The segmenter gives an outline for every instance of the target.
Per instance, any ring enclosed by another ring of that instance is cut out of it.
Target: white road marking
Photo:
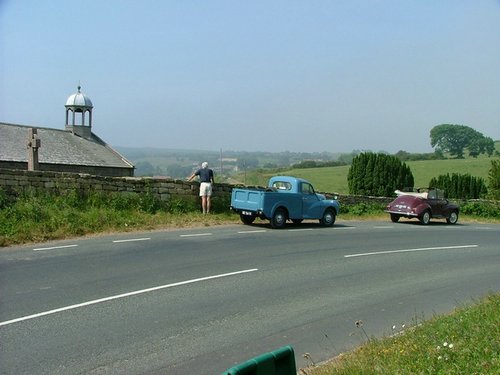
[[[47,250],[60,249],[67,248],[76,247],[79,245],[75,244],[71,244],[73,245],[68,245],[58,246],[42,248],[36,248],[32,250],[34,251],[42,251]]]
[[[305,228],[301,229],[288,229],[288,231],[311,231],[315,229],[312,228]]]
[[[188,234],[180,235],[180,237],[191,237],[206,236],[210,236],[213,234],[211,233],[199,233],[197,234]]]
[[[374,229],[389,229],[394,228],[394,226],[374,226]]]
[[[146,241],[152,239],[150,238],[138,238],[134,239],[129,239],[121,240],[117,240],[111,241],[114,243],[122,243],[127,242],[142,241]]]
[[[23,321],[29,320],[44,316],[75,309],[92,305],[141,294],[168,288],[190,284],[194,283],[237,275],[252,272],[258,271],[258,269],[248,269],[239,271],[193,279],[165,285],[150,288],[126,293],[85,302],[83,303],[72,305],[51,310],[2,322],[0,322],[0,327]]]
[[[251,230],[253,231],[247,230],[249,231],[239,231],[236,233],[240,234],[255,233],[263,233],[267,231],[265,230]]]
[[[456,246],[436,247],[422,248],[410,249],[406,249],[387,251],[364,253],[345,255],[343,256],[346,258],[365,256],[376,255],[387,254],[398,253],[411,252],[424,251],[437,250],[456,249],[471,248],[475,248],[479,246],[480,245],[462,245],[460,246]]]

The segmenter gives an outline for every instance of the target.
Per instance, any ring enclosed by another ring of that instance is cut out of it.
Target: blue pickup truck
[[[340,209],[338,201],[334,199],[328,199],[323,195],[315,192],[311,183],[304,179],[288,176],[275,176],[270,179],[267,188],[233,188],[231,199],[231,209],[240,215],[241,221],[245,224],[252,224],[256,218],[270,220],[271,227],[280,229],[285,227],[287,221],[291,220],[295,224],[301,223],[304,219],[318,219],[323,226],[333,226]]]

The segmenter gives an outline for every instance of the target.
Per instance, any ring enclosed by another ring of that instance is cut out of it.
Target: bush
[[[6,208],[8,203],[8,199],[7,195],[4,190],[0,187],[0,209]]]
[[[460,207],[461,213],[467,215],[476,216],[482,218],[496,219],[500,218],[500,202],[468,202],[464,204]]]
[[[489,181],[489,196],[493,199],[500,199],[500,160],[492,160],[491,163],[491,168],[488,175]]]
[[[386,197],[394,195],[394,190],[414,186],[414,178],[409,167],[396,157],[384,154],[363,153],[354,158],[348,173],[348,186],[350,194],[374,196],[384,196]]]
[[[449,174],[441,175],[436,178],[432,178],[429,183],[429,187],[433,187],[443,189],[447,197],[458,199],[478,199],[486,196],[487,190],[484,179],[466,174],[460,174],[454,173],[450,176]]]

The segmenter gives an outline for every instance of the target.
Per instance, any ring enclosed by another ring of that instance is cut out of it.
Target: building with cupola
[[[81,92],[81,87],[78,85],[77,92],[69,96],[65,105],[66,119],[64,128],[48,128],[30,124],[14,124],[0,121],[0,168],[10,169],[33,170],[89,174],[99,176],[108,176],[121,177],[134,175],[134,165],[93,132],[93,104],[89,97]]]

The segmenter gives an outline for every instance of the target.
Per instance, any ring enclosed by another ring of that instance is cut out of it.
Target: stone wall
[[[33,189],[41,189],[56,193],[62,193],[76,190],[83,193],[98,192],[135,193],[148,193],[152,194],[162,201],[167,201],[174,197],[198,197],[199,183],[163,178],[131,177],[108,177],[83,174],[34,171],[28,171],[4,169],[0,169],[0,187],[9,195],[15,195]],[[231,193],[232,186],[227,184],[215,184],[214,189],[214,197]]]
[[[62,193],[76,190],[83,193],[98,192],[137,193],[148,193],[152,194],[162,201],[167,201],[174,198],[198,197],[199,183],[165,178],[133,177],[107,177],[84,174],[41,171],[30,171],[7,169],[0,169],[0,187],[9,195],[15,195],[33,189],[41,189],[56,193]],[[338,199],[341,205],[352,205],[358,203],[375,203],[386,204],[390,202],[392,198],[339,195]],[[223,197],[229,199],[233,185],[216,183],[214,187],[214,198]],[[323,194],[331,196],[328,192]]]

